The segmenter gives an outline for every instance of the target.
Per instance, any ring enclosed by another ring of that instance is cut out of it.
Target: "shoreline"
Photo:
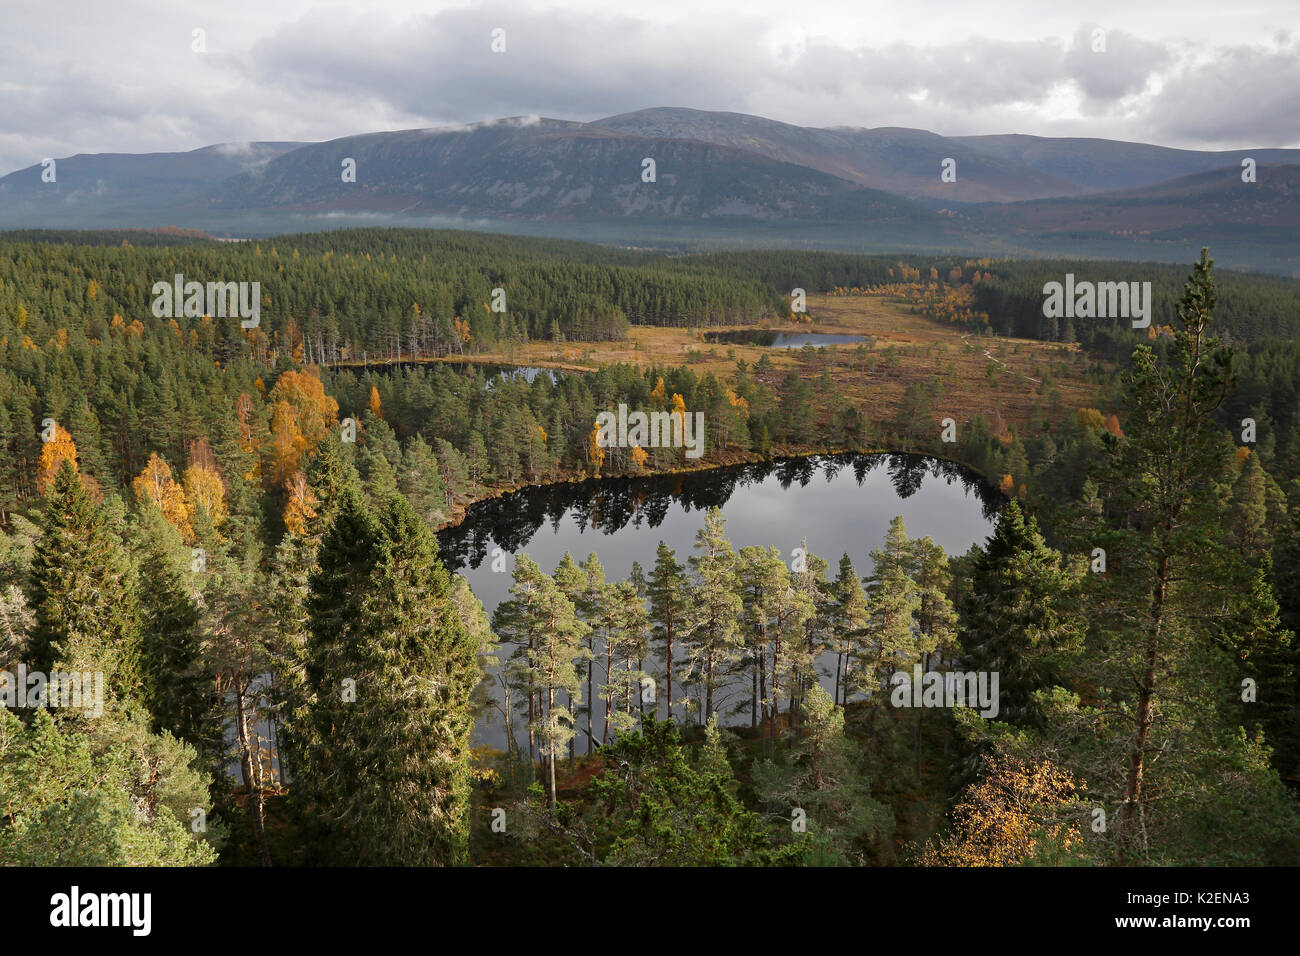
[[[623,472],[592,474],[564,474],[543,480],[527,482],[512,486],[501,486],[488,489],[488,493],[475,497],[458,507],[458,514],[453,519],[433,530],[436,535],[462,525],[475,505],[499,499],[509,495],[534,489],[608,479],[639,479],[691,474],[731,467],[768,462],[772,463],[836,455],[909,455],[943,461],[965,468],[980,478],[992,492],[1002,494],[997,486],[981,469],[961,460],[930,452],[882,448],[823,448],[809,451],[790,451],[765,456],[750,452],[736,452],[734,460],[722,461],[645,471],[639,474]]]

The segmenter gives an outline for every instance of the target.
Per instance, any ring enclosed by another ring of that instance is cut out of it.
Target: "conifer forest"
[[[1279,99],[1227,91],[1239,84],[1295,89],[1300,50],[1264,8],[1209,30],[1210,7],[1094,10],[1066,26],[1001,2],[983,23],[877,27],[846,6],[722,13],[718,71],[703,53],[715,29],[683,8],[617,12],[569,0],[550,11],[524,4],[359,11],[197,11],[162,30],[131,2],[122,15],[150,40],[84,11],[135,55],[158,50],[154,72],[86,54],[83,126],[60,114],[67,81],[17,52],[1,69],[0,318],[0,865],[29,885],[42,927],[149,927],[170,914],[165,878],[105,884],[108,874],[172,873],[175,892],[210,893],[183,874],[283,874],[247,887],[268,900],[327,870],[363,894],[390,885],[343,868],[854,868],[938,899],[967,891],[953,871],[986,873],[972,906],[1022,892],[1027,919],[1082,920],[1062,900],[1089,898],[1095,925],[1242,931],[1262,903],[1246,880],[1300,863],[1300,135]],[[52,12],[27,11],[13,25],[68,71],[82,40],[60,48]],[[748,33],[765,19],[794,45],[777,55]],[[1109,890],[1087,898],[1082,874],[1107,872]]]

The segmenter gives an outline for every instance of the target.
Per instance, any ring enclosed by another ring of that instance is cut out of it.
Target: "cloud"
[[[1174,54],[1167,44],[1146,41],[1118,29],[1107,30],[1094,24],[1079,27],[1075,35],[1073,44],[1064,57],[1065,74],[1076,83],[1084,96],[1084,110],[1095,113],[1103,112],[1123,98],[1143,91],[1151,78],[1172,62]]]
[[[1285,145],[1300,142],[1300,33],[1278,38],[1276,45],[1243,46],[1221,51],[1212,59],[1186,66],[1169,75],[1148,116],[1155,135],[1181,141],[1199,142],[1226,148]]]
[[[441,9],[413,0],[355,10],[292,0],[282,8],[254,0],[231,0],[198,13],[179,13],[165,0],[121,0],[110,9],[88,4],[71,31],[57,4],[11,5],[0,43],[0,173],[79,152],[186,150],[221,142],[331,139],[365,132],[483,122],[508,116],[588,120],[654,105],[752,113],[803,126],[913,126],[951,135],[1008,132],[1109,137],[1185,146],[1300,145],[1300,113],[1293,101],[1300,84],[1300,53],[1295,36],[1273,38],[1274,11],[1239,13],[1229,40],[1212,31],[1214,4],[1188,0],[1194,12],[1170,27],[1193,24],[1194,37],[1152,33],[1152,16],[1142,16],[1142,35],[1105,24],[1106,51],[1091,51],[1093,23],[1067,23],[1020,0],[989,0],[966,37],[942,4],[921,0],[915,14],[872,19],[892,26],[867,30],[857,13],[854,30],[835,28],[849,14],[818,12],[807,31],[793,30],[784,4],[756,0],[735,13],[684,0],[632,8],[564,0],[544,9],[522,2]],[[208,53],[191,50],[191,31],[206,28]],[[1123,6],[1101,4],[1092,15],[1122,18]],[[505,29],[506,52],[491,51],[495,28]],[[1255,17],[1254,42],[1240,41],[1246,17]],[[1041,36],[1023,21],[1042,22]]]

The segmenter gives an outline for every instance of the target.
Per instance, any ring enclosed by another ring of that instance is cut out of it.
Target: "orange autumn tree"
[[[197,515],[202,510],[206,511],[214,531],[224,523],[227,513],[224,485],[216,464],[215,457],[206,438],[191,444],[188,457],[189,462],[183,475],[183,490],[193,515]]]
[[[672,398],[672,410],[671,415],[676,421],[674,429],[681,428],[684,436],[686,408],[683,397],[677,393],[673,393]]]
[[[261,483],[263,475],[263,467],[260,451],[269,434],[265,421],[261,416],[251,395],[245,392],[240,394],[236,402],[235,410],[239,431],[239,447],[250,456],[251,466],[248,472],[243,475],[244,480]]]
[[[268,403],[285,402],[294,410],[297,425],[309,447],[314,449],[330,429],[337,425],[339,407],[337,401],[326,394],[315,369],[309,369],[302,372],[288,371],[281,375],[268,395]]]
[[[286,485],[287,501],[283,516],[286,528],[292,533],[300,536],[306,534],[308,521],[318,515],[315,506],[318,502],[310,487],[303,471],[297,471]]]
[[[189,544],[193,539],[193,531],[191,523],[191,509],[181,484],[175,481],[170,466],[156,453],[152,453],[144,469],[133,481],[132,486],[137,499],[141,503],[148,501],[160,508],[165,519],[181,533],[183,539]]]
[[[289,371],[281,375],[269,393],[268,400],[272,407],[271,434],[266,456],[270,459],[263,469],[264,478],[275,488],[284,488],[295,473],[302,467],[303,461],[337,423],[339,407],[337,401],[325,393],[321,382],[315,371],[310,369],[301,372]]]
[[[49,490],[64,460],[69,461],[75,470],[79,471],[76,448],[69,432],[59,425],[55,424],[52,440],[43,442],[37,470],[36,482],[38,491],[43,495]]]
[[[600,423],[596,422],[594,425],[589,437],[589,455],[593,468],[595,474],[598,474],[605,460],[605,449],[599,444]]]
[[[1069,773],[1046,759],[1030,765],[1010,756],[997,755],[990,759],[985,777],[967,790],[952,812],[952,827],[944,837],[925,846],[918,861],[924,866],[1016,866],[1034,858],[1040,844],[1068,854],[1082,846],[1081,812],[1077,802],[1083,788]]]
[[[293,475],[299,471],[299,466],[309,447],[308,443],[299,427],[296,413],[288,402],[280,401],[275,404],[272,410],[271,432],[265,456],[268,461],[262,472],[273,488],[286,487]]]
[[[381,399],[376,386],[372,385],[370,391],[368,405],[370,410],[375,417],[383,419],[382,411]]]

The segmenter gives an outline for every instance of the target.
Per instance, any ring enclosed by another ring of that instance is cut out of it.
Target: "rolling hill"
[[[213,146],[182,153],[82,154],[58,160],[56,183],[42,182],[40,164],[0,177],[0,228],[187,227],[237,236],[355,225],[439,225],[666,247],[776,245],[854,250],[921,249],[966,253],[1078,255],[1179,261],[1210,240],[1224,263],[1292,274],[1300,272],[1300,149],[1200,151],[1096,139],[1056,139],[1018,135],[947,137],[923,130],[882,127],[808,128],[750,115],[657,107],[585,123],[529,116],[442,128],[366,133],[318,143],[271,142]],[[1240,161],[1246,155],[1258,162],[1258,183],[1241,184]],[[946,158],[956,161],[956,182],[944,182],[939,173]],[[356,161],[356,182],[344,182],[341,171],[345,159]],[[655,160],[655,181],[641,179],[646,158]]]

